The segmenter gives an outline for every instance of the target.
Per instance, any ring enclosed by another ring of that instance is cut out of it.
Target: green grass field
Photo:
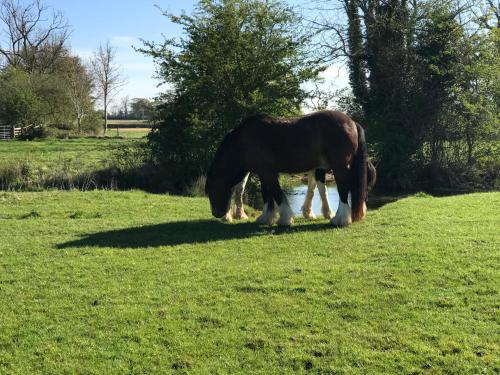
[[[0,373],[196,373],[281,373],[367,373],[417,374],[421,373],[494,374],[500,372],[499,329],[500,192],[439,198],[417,196],[397,201],[370,212],[366,221],[344,229],[333,229],[323,220],[308,222],[299,219],[292,229],[281,230],[248,223],[224,224],[210,218],[207,199],[154,195],[138,192],[72,192],[0,193]]]
[[[8,141],[0,142],[0,164],[7,164],[22,161],[27,161],[34,165],[41,165],[49,168],[66,163],[96,169],[102,168],[110,158],[110,153],[121,145],[137,141],[133,139],[111,138],[77,138],[75,139],[48,139],[37,141]],[[134,133],[134,139],[140,136],[134,132]]]
[[[127,158],[134,146],[146,141],[143,137],[146,133],[136,132],[121,132],[122,137],[60,139],[48,139],[37,141],[8,141],[0,142],[0,190],[17,191],[38,191],[46,189],[63,189],[76,188],[84,190],[97,187],[108,188],[112,185],[112,177],[104,178],[99,178],[97,173],[133,163],[134,161],[140,162],[136,156]],[[130,136],[124,137],[125,133]]]

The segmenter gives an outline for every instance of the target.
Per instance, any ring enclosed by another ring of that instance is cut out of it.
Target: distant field
[[[139,140],[112,138],[79,138],[77,139],[51,139],[36,141],[6,141],[0,142],[0,164],[9,164],[22,161],[28,162],[32,165],[49,168],[66,164],[93,169],[97,169],[103,167],[113,151],[121,145]],[[140,134],[136,132],[130,133],[124,132],[123,136],[131,134],[135,136],[130,138],[136,138]]]
[[[117,127],[115,126],[121,127],[119,126],[128,127],[143,127],[143,128],[147,127],[151,127],[151,123],[147,120],[108,120],[108,127]]]
[[[499,303],[500,193],[475,194],[443,198],[416,196],[368,212],[367,220],[344,229],[334,229],[324,220],[298,220],[292,228],[281,230],[248,222],[225,224],[211,218],[208,199],[149,194],[142,192],[73,192],[0,193],[0,374],[98,374],[119,373],[142,374],[302,374],[498,374],[500,370]]]
[[[141,138],[145,137],[150,133],[151,129],[149,128],[120,128],[118,131],[118,136],[120,137],[131,138]],[[116,133],[116,129],[109,129],[108,132],[108,136],[111,137],[116,136],[117,132]]]

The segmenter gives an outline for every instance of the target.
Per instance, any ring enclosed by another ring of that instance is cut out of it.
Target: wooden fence
[[[22,133],[22,129],[21,128],[10,125],[0,125],[0,140],[9,140],[14,139],[20,137]]]

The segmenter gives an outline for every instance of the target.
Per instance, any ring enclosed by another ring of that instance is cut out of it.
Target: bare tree
[[[118,91],[119,88],[125,84],[125,80],[121,73],[119,66],[116,63],[116,54],[115,50],[108,40],[104,45],[100,45],[99,49],[95,52],[93,57],[91,60],[91,66],[98,95],[103,103],[104,111],[104,133],[106,136],[108,125],[108,106],[113,97]]]
[[[82,63],[80,58],[75,56],[70,56],[63,59],[62,60],[60,69],[67,83],[67,92],[73,107],[73,111],[79,133],[81,133],[81,126],[83,118],[90,112],[93,110],[94,101],[92,97],[92,92],[94,88],[93,78],[86,67]]]
[[[123,113],[123,117],[126,119],[128,118],[129,114],[130,99],[128,95],[121,99],[121,105]]]
[[[335,92],[330,88],[320,84],[319,82],[313,82],[314,88],[309,91],[309,96],[305,102],[305,106],[312,111],[318,111],[330,108],[337,96]]]
[[[62,12],[54,11],[48,16],[49,9],[39,0],[35,0],[26,5],[22,5],[18,0],[0,0],[0,22],[3,26],[3,37],[0,41],[0,55],[3,59],[2,65],[8,65],[25,70],[30,73],[37,72],[51,72],[57,59],[64,54],[66,50],[64,46],[70,32],[69,26]]]

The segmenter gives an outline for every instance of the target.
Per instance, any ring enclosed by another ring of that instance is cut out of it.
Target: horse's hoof
[[[316,217],[312,210],[304,210],[303,208],[302,213],[304,218],[307,219],[312,219],[310,220],[316,219]]]
[[[256,220],[256,222],[257,224],[266,225],[272,226],[275,222],[276,221],[276,217],[271,215],[260,215]]]
[[[345,227],[351,224],[353,222],[349,219],[343,219],[339,216],[335,216],[330,220],[330,224],[334,226],[335,227]]]
[[[328,220],[332,220],[335,216],[335,214],[329,209],[325,210],[324,208],[322,211],[322,213],[324,218]]]
[[[228,212],[222,219],[222,221],[229,223],[231,223],[233,220],[233,218],[230,212]]]
[[[327,213],[326,213],[323,215],[325,219],[330,220],[332,220],[335,216],[335,214],[331,211]]]
[[[240,220],[247,220],[248,218],[248,217],[244,211],[239,212],[237,211],[234,216],[235,219]]]
[[[258,224],[265,224],[265,220],[261,217],[263,216],[259,216],[259,218],[258,216],[255,222]]]
[[[283,219],[283,220],[280,218],[277,223],[278,226],[283,227],[288,227],[292,225],[293,223],[293,218],[289,219]]]

